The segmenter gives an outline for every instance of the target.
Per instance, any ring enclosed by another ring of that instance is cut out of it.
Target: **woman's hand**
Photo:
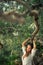
[[[33,42],[33,49],[36,49],[36,39],[34,39]]]

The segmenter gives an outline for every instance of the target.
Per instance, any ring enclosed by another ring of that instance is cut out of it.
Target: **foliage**
[[[20,52],[22,52],[21,45],[24,40],[29,37],[31,37],[31,33],[34,31],[35,27],[35,25],[33,21],[33,18],[29,16],[29,14],[25,17],[25,21],[24,24],[20,24],[16,21],[17,22],[9,22],[2,20],[0,20],[0,41],[3,45],[3,47],[4,48],[0,49],[0,64],[3,65],[14,65],[15,63],[16,58],[18,60],[19,59],[18,63],[20,60],[21,62],[21,57],[22,53]],[[20,4],[19,6],[19,3],[13,2],[15,3],[11,2],[6,2],[8,3],[4,3],[2,4],[1,2],[0,6],[0,10],[3,11],[8,11],[14,8],[14,9],[18,10],[18,12],[23,12],[25,9],[25,7]],[[39,18],[40,29],[38,35],[38,36],[43,38],[43,34],[42,36],[43,32],[43,28],[42,30],[43,26],[43,10],[40,11],[39,9],[40,13]],[[33,2],[29,2],[29,5],[33,5],[31,4],[35,2],[36,3],[40,1],[38,0],[30,0]],[[37,41],[37,45],[38,49],[40,49],[43,53],[43,48],[40,47],[40,44],[39,46]],[[22,0],[24,1],[28,3],[28,0]],[[42,3],[42,0],[41,1]],[[14,6],[15,6],[16,7],[14,7]]]

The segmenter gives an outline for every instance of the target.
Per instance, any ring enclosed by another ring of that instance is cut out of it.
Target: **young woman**
[[[28,45],[27,42],[29,39],[27,39],[22,43],[22,51],[23,51],[23,56],[22,56],[22,65],[32,65],[33,56],[34,56],[37,49],[36,49],[36,44],[34,40],[33,43],[29,43]],[[27,44],[27,45],[26,45]]]

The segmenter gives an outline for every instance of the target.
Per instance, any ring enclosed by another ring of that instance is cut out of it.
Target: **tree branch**
[[[12,0],[12,1],[15,1],[19,3],[20,4],[21,4],[26,7],[26,11],[23,11],[23,13],[19,13],[21,14],[15,12],[15,11],[10,12],[10,13],[14,13],[14,15],[23,16],[24,16],[30,12],[31,8],[27,3],[21,0]],[[11,0],[8,0],[9,1],[11,1]],[[3,0],[5,1],[6,1],[6,0]]]
[[[11,13],[5,12],[7,13],[2,13],[0,16],[0,20],[5,20],[6,21],[13,22],[24,23],[25,19],[25,18],[21,16],[22,17],[16,16]]]
[[[35,30],[32,34],[32,42],[38,32],[39,31],[39,27],[38,18],[38,14],[39,14],[37,10],[32,10],[31,12],[31,16],[34,16],[34,22],[36,26]]]
[[[18,13],[17,11],[11,10],[12,11],[2,13],[2,14],[7,15],[14,15],[20,17],[24,16],[23,17],[28,14],[26,13],[29,13],[29,10],[27,10],[22,13]]]

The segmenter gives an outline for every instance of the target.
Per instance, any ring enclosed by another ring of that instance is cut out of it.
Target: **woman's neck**
[[[29,56],[31,52],[30,53],[26,53],[26,56]]]

